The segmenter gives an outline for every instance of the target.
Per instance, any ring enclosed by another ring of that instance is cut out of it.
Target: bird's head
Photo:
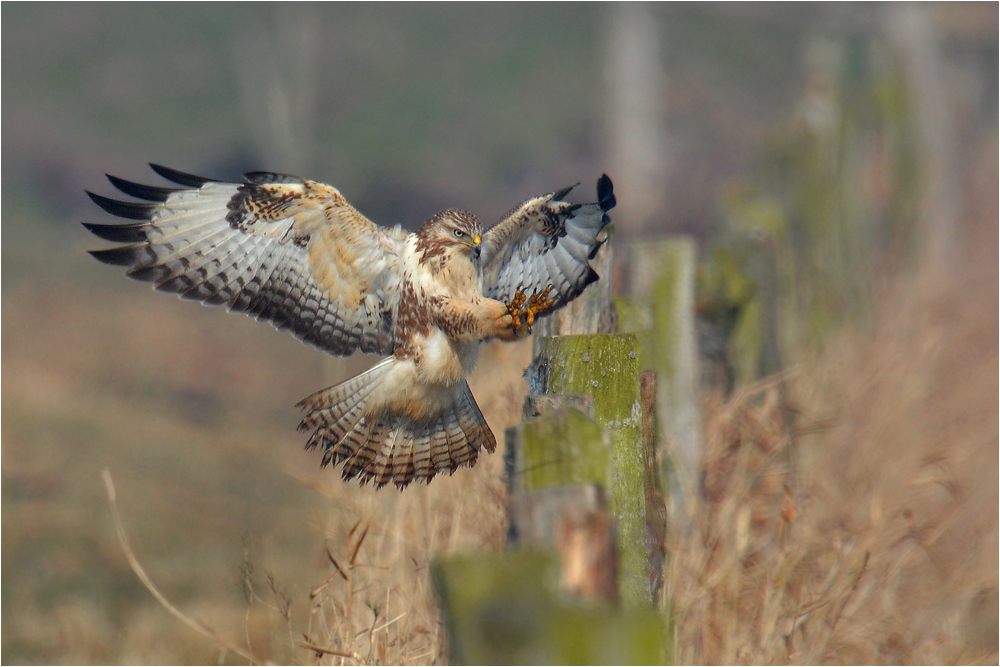
[[[475,215],[466,211],[457,209],[448,209],[438,213],[432,217],[418,229],[416,233],[422,245],[428,250],[434,250],[441,252],[452,250],[475,258],[479,258],[483,232],[481,224]]]

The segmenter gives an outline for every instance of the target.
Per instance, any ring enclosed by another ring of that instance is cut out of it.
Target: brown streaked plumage
[[[126,245],[91,253],[102,262],[129,267],[126,276],[154,283],[155,288],[262,319],[329,354],[346,356],[357,350],[388,356],[367,372],[309,396],[298,404],[306,413],[298,429],[311,433],[306,446],[322,450],[322,464],[343,465],[343,478],[404,487],[412,481],[430,481],[436,474],[474,465],[481,449],[493,452],[497,443],[464,379],[474,368],[480,344],[487,339],[513,340],[525,336],[533,320],[566,305],[598,277],[588,263],[600,245],[600,234],[616,201],[607,175],[598,180],[598,203],[574,206],[561,200],[570,189],[526,200],[485,233],[477,217],[452,208],[434,215],[414,233],[379,227],[362,215],[332,186],[279,174],[252,171],[243,183],[220,182],[152,165],[155,171],[183,188],[151,187],[109,177],[116,189],[146,202],[123,202],[88,193],[106,212],[135,221],[127,224],[84,224],[96,236]]]

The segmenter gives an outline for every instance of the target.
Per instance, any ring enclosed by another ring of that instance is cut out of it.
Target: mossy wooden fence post
[[[695,262],[696,252],[693,239],[675,238],[661,241],[634,244],[628,247],[623,272],[629,296],[619,300],[619,326],[622,331],[634,332],[638,337],[641,369],[656,372],[657,421],[660,439],[666,444],[666,454],[660,461],[661,483],[670,500],[668,515],[670,531],[685,535],[690,529],[690,503],[698,495],[701,472],[701,432],[698,399],[698,367],[694,312]]]
[[[648,606],[653,596],[648,586],[649,576],[646,542],[645,460],[642,444],[642,418],[637,336],[631,335],[598,334],[541,338],[537,355],[526,373],[529,393],[535,395],[571,395],[588,394],[594,397],[595,424],[608,433],[604,448],[594,444],[585,449],[578,447],[589,440],[569,437],[562,441],[577,444],[576,451],[565,451],[571,456],[562,456],[557,438],[523,439],[522,446],[526,464],[536,457],[539,463],[559,452],[563,462],[553,459],[546,467],[587,469],[588,478],[577,480],[566,474],[554,476],[561,483],[599,483],[605,490],[609,511],[615,519],[618,592],[622,604],[629,606]],[[545,474],[525,467],[524,491],[535,490]]]

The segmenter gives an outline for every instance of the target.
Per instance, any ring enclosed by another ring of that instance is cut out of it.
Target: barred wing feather
[[[564,306],[584,291],[598,276],[589,263],[601,245],[600,233],[610,221],[606,214],[616,204],[611,180],[605,174],[597,182],[597,203],[579,205],[561,201],[572,188],[530,199],[515,208],[486,233],[482,246],[482,261],[484,280],[484,292],[487,297],[509,303],[518,290],[530,296],[551,288],[547,298],[554,303],[537,315],[546,315]]]
[[[143,185],[108,176],[115,188],[146,202],[124,202],[88,193],[108,213],[137,222],[110,225],[83,223],[87,229],[103,239],[130,244],[90,253],[103,262],[128,267],[127,277],[154,283],[156,288],[211,305],[222,305],[291,332],[297,338],[333,355],[348,355],[358,349],[367,353],[390,354],[394,348],[392,323],[401,277],[400,258],[406,235],[398,228],[390,230],[377,226],[355,210],[335,188],[320,183],[268,172],[250,172],[243,183],[220,182],[152,165],[157,173],[183,187],[167,188]]]

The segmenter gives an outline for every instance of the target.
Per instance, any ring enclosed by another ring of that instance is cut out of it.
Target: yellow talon
[[[511,301],[506,304],[507,312],[512,318],[514,328],[518,329],[522,328],[522,320],[529,328],[533,326],[538,313],[550,307],[556,302],[552,299],[547,298],[552,289],[550,286],[540,293],[535,293],[529,298],[519,289],[515,293]]]
[[[533,294],[528,303],[526,311],[526,320],[529,326],[533,326],[536,314],[553,305],[556,302],[547,298],[552,288],[548,287],[540,294]]]
[[[520,329],[520,318],[522,313],[522,309],[527,298],[521,290],[517,290],[512,300],[506,304],[507,310],[513,319],[514,326]]]

